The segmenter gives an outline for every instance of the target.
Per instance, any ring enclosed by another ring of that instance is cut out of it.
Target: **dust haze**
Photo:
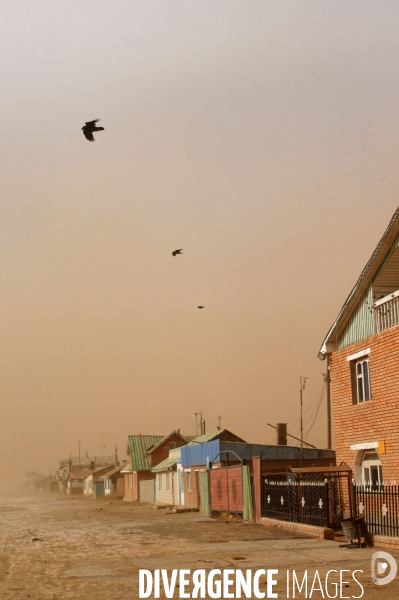
[[[311,378],[303,398],[306,410],[322,391],[324,364],[317,359],[318,348],[398,204],[398,82],[399,6],[398,2],[330,1],[163,1],[31,2],[16,0],[3,11],[0,28],[2,86],[1,179],[1,402],[2,477],[17,482],[26,470],[53,471],[59,459],[87,451],[89,455],[112,454],[116,444],[123,459],[127,434],[163,435],[178,428],[186,435],[194,435],[194,412],[202,409],[208,431],[215,430],[221,414],[222,425],[252,443],[274,443],[275,433],[266,423],[288,422],[288,432],[299,434],[299,375]],[[324,402],[307,439],[311,443],[326,447],[326,413]],[[104,128],[90,145],[81,133],[84,122],[99,118]],[[184,248],[182,256],[171,257],[175,248]]]

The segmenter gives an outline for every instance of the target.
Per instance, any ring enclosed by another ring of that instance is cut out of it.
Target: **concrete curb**
[[[274,519],[263,517],[260,521],[261,525],[278,527],[297,532],[306,534],[313,537],[334,541],[335,532],[330,528],[316,526],[299,523],[294,523],[287,521],[282,521]]]

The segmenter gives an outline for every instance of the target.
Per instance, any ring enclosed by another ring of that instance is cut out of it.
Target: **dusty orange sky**
[[[1,150],[1,408],[2,472],[17,479],[29,468],[48,472],[60,459],[77,453],[80,439],[82,452],[110,454],[116,442],[123,458],[127,433],[164,434],[173,429],[194,435],[194,411],[203,410],[207,431],[214,430],[222,414],[222,424],[250,442],[273,443],[276,435],[265,423],[288,422],[290,434],[299,434],[299,375],[311,377],[303,398],[305,410],[320,394],[325,364],[317,359],[318,348],[398,205],[399,1],[216,0],[15,2],[3,7],[0,23],[2,99]],[[325,400],[307,441],[326,447]],[[85,121],[97,118],[105,129],[91,145],[79,131]],[[174,248],[183,248],[184,255],[172,258]]]

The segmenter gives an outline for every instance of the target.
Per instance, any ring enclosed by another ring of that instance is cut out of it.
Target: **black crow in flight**
[[[184,249],[176,249],[178,250],[174,250],[172,253],[172,256],[176,256],[178,254],[182,254],[182,250]]]
[[[93,132],[105,130],[104,129],[103,127],[96,127],[96,125],[95,124],[100,120],[98,119],[88,122],[86,122],[84,126],[82,128],[84,135],[89,142],[94,142],[95,140],[93,136]]]
[[[201,306],[201,305],[196,308],[200,309],[204,309],[205,307],[206,306]]]

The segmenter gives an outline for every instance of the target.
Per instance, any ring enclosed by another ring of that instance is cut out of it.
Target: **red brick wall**
[[[191,471],[190,485],[192,490],[188,490],[186,484],[186,469],[183,470],[183,479],[184,501],[184,506],[191,508],[200,508],[200,472],[206,470],[205,467],[196,467],[195,470],[192,466]],[[196,476],[196,470],[199,473]]]
[[[350,445],[385,440],[386,454],[380,454],[384,482],[399,481],[399,327],[395,327],[331,354],[331,387],[333,403],[337,466],[342,460],[350,465],[355,473],[355,459],[358,452],[349,450]],[[371,352],[368,357],[371,392],[371,401],[353,405],[350,363],[345,357],[370,347]]]
[[[125,485],[124,486],[124,500],[140,500],[139,495],[139,491],[140,481],[149,479],[154,481],[156,474],[148,470],[143,471],[136,471],[124,474]]]

